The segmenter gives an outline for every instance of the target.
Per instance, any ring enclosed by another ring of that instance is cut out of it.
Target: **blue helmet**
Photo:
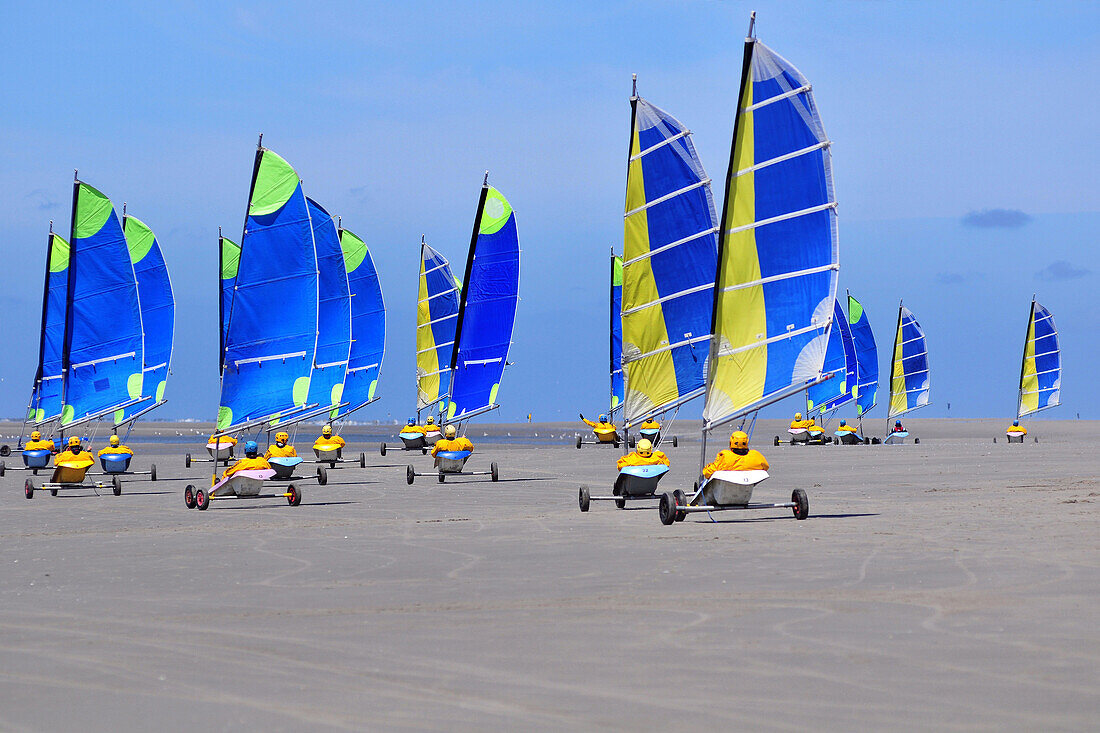
[[[1019,421],[1018,420],[1014,420],[1012,424],[1013,426],[1017,426],[1019,425]]]
[[[896,420],[895,425],[896,426],[900,427],[901,426],[901,422],[900,420]]]
[[[843,426],[847,425],[846,424],[846,420],[845,419],[841,419],[840,421],[840,425]]]
[[[607,422],[607,415],[605,414],[600,414],[598,418],[599,423],[600,422]]]
[[[245,451],[246,455],[258,453],[258,444],[254,441],[249,440],[245,445]]]
[[[408,418],[407,423],[408,426],[412,426],[416,425],[416,418],[412,417]]]

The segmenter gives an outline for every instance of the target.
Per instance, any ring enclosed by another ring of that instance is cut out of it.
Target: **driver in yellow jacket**
[[[1027,435],[1027,429],[1019,424],[1019,420],[1015,420],[1010,427],[1006,430],[1006,434],[1018,433],[1023,435]]]
[[[338,435],[333,434],[331,425],[326,425],[323,427],[321,435],[315,442],[313,448],[322,450],[342,449],[346,444],[343,438]]]
[[[464,436],[457,438],[457,431],[454,425],[447,425],[444,430],[444,437],[436,442],[431,451],[431,454],[434,458],[440,452],[445,452],[468,451],[472,453],[474,449],[472,442]]]
[[[599,415],[597,423],[584,418],[583,414],[579,414],[581,421],[593,429],[594,434],[599,441],[604,443],[613,442],[618,439],[617,433],[617,429],[614,424],[610,422],[607,415],[603,414]]]
[[[730,449],[719,451],[715,461],[707,465],[703,470],[703,476],[708,479],[717,471],[733,471],[768,470],[769,464],[765,457],[757,451],[748,449],[748,435],[742,431],[735,431],[730,438]]]
[[[36,430],[31,433],[30,440],[24,445],[24,450],[48,450],[52,452],[56,450],[55,442],[51,439],[43,439],[40,431]]]
[[[270,445],[264,455],[265,460],[273,457],[286,458],[297,457],[295,446],[289,444],[289,435],[285,432],[278,432],[275,437],[275,443]]]
[[[222,479],[227,478],[240,471],[249,470],[261,470],[272,468],[266,459],[258,455],[258,446],[256,442],[249,440],[245,445],[245,458],[238,459],[233,465],[227,468],[222,475]]]
[[[653,446],[650,440],[643,438],[637,442],[635,451],[619,458],[617,462],[617,467],[620,471],[627,466],[660,465],[670,466],[670,462],[668,458],[662,451],[654,450]]]
[[[807,429],[814,426],[814,422],[813,418],[806,420],[803,419],[802,413],[796,412],[794,419],[790,424],[790,429]]]
[[[101,456],[113,454],[133,455],[133,451],[128,447],[120,443],[120,438],[116,435],[111,435],[109,441],[109,446],[106,447],[100,450],[97,455]]]
[[[80,438],[75,436],[69,438],[68,443],[68,449],[57,454],[54,458],[54,465],[58,468],[87,468],[94,464],[94,458],[90,452],[84,450]]]
[[[857,433],[857,428],[847,424],[845,419],[841,419],[841,420],[836,432],[843,433]]]

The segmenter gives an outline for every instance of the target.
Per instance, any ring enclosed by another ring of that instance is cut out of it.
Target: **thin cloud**
[[[1091,274],[1090,270],[1078,267],[1067,261],[1063,260],[1059,260],[1052,263],[1045,268],[1037,272],[1036,277],[1040,280],[1048,282],[1064,281],[1078,279]]]
[[[935,283],[942,285],[957,285],[975,282],[984,278],[983,273],[973,272],[940,272],[935,277]]]
[[[41,211],[48,211],[58,208],[59,205],[57,201],[49,192],[44,189],[35,189],[26,194],[24,198],[32,206]]]
[[[964,226],[983,228],[1021,228],[1031,221],[1031,216],[1019,209],[1003,209],[998,208],[979,211],[971,211],[961,218]]]

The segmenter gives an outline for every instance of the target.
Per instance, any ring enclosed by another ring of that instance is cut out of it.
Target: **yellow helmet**
[[[434,422],[434,417],[429,415],[426,420],[426,424],[429,425],[434,425],[435,421]]]
[[[332,429],[330,425],[325,425],[322,430],[322,436],[328,437],[332,435]]]
[[[640,439],[636,445],[636,450],[639,455],[643,457],[648,457],[652,455],[653,450],[653,446],[650,440],[646,439]]]
[[[120,442],[119,438],[116,434],[110,436],[109,442],[110,446],[115,447],[119,446]]]
[[[36,441],[41,439],[41,432],[37,430],[36,430],[31,433],[31,439]]]
[[[796,420],[801,420],[802,418],[802,413],[800,412],[796,412],[795,417]]]
[[[748,436],[745,432],[738,430],[731,435],[730,442],[730,447],[735,450],[740,449],[748,449]]]
[[[288,433],[284,432],[278,432],[275,437],[276,437],[276,442],[289,442],[289,437]]]
[[[72,436],[68,441],[68,446],[73,447],[80,446],[81,442],[80,438],[76,436]]]
[[[447,425],[444,431],[445,437],[449,439],[453,439],[456,437],[457,431],[454,425]]]

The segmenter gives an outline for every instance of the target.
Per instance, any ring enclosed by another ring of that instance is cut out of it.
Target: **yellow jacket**
[[[808,429],[815,426],[814,420],[812,418],[808,420],[793,420],[790,424],[790,429]]]
[[[256,458],[250,458],[246,457],[238,460],[224,471],[222,475],[223,479],[243,470],[258,470],[269,469],[272,468],[265,458],[257,456]]]
[[[635,451],[619,458],[617,462],[617,467],[620,471],[626,466],[663,465],[670,466],[670,462],[665,453],[658,450],[654,450],[651,456],[647,457],[642,456]]]
[[[1010,426],[1006,429],[1006,433],[1017,432],[1021,433],[1025,435],[1027,434],[1027,429],[1023,426]]]
[[[438,440],[432,448],[431,455],[436,456],[438,452],[463,451],[468,451],[473,452],[474,448],[470,440],[463,435],[452,440],[446,438]]]
[[[24,445],[24,450],[48,450],[52,451],[55,450],[55,444],[53,440],[30,440]]]
[[[216,439],[212,435],[208,442],[208,443],[212,444],[217,443],[227,443],[234,446],[238,443],[237,439],[232,436],[227,435],[223,435]]]
[[[661,426],[660,427],[660,423],[655,420],[647,420],[641,424],[640,429],[649,430],[659,430]]]
[[[75,468],[86,468],[92,466],[95,461],[94,457],[89,451],[83,450],[77,454],[72,453],[71,450],[66,450],[54,456],[54,465],[58,467]]]
[[[133,455],[133,451],[125,445],[116,446],[108,446],[100,450],[97,455],[100,456],[112,454],[120,454]]]
[[[401,428],[401,433],[413,433],[426,434],[426,429],[424,426],[416,425],[407,425]]]
[[[857,428],[851,425],[842,425],[837,427],[837,432],[850,432],[854,433],[857,432]]]
[[[324,449],[343,448],[346,444],[344,439],[336,435],[327,438],[321,435],[315,442],[313,447],[316,449],[326,450]]]
[[[756,450],[751,449],[744,455],[739,455],[730,450],[723,450],[718,453],[716,460],[704,468],[703,472],[704,478],[709,478],[717,471],[723,471],[738,470],[742,471],[751,470],[768,470],[769,464],[765,457]]]
[[[284,458],[289,457],[297,457],[296,450],[293,445],[287,444],[281,448],[276,444],[271,444],[264,455],[265,459],[273,457],[280,457]]]
[[[597,433],[608,433],[617,431],[615,425],[609,422],[599,422],[599,423],[585,419],[582,420]]]

